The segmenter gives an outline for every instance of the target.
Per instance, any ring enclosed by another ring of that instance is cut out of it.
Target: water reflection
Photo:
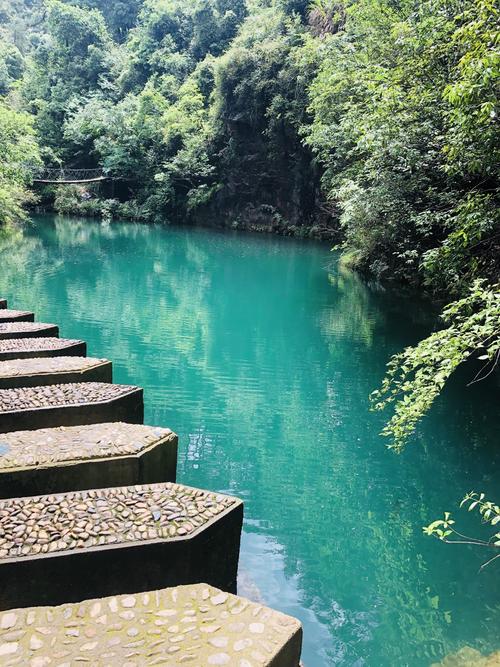
[[[116,380],[145,386],[147,422],[172,426],[180,435],[179,480],[236,494],[244,498],[246,520],[242,548],[241,587],[249,594],[302,619],[305,629],[304,659],[307,667],[330,665],[426,665],[465,644],[489,651],[498,648],[494,633],[500,619],[498,578],[493,570],[476,577],[479,555],[466,549],[454,551],[421,536],[421,526],[450,507],[471,487],[493,492],[500,464],[496,443],[497,410],[492,385],[478,385],[464,392],[461,382],[453,383],[424,424],[415,443],[401,457],[388,452],[378,434],[382,419],[368,411],[367,395],[379,382],[389,355],[429,331],[434,321],[429,306],[384,290],[370,288],[352,273],[340,269],[325,246],[256,236],[122,224],[103,225],[85,220],[44,218],[25,231],[24,238],[0,252],[0,292],[22,307],[35,309],[43,319],[60,323],[63,335],[86,338],[91,354],[113,358]]]

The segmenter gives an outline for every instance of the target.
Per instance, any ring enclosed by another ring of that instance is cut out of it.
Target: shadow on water
[[[47,217],[35,220],[22,238],[0,252],[0,293],[18,306],[36,310],[40,319],[60,323],[62,335],[87,339],[91,355],[113,358],[116,382],[135,382],[145,388],[146,421],[172,427],[180,436],[178,481],[237,494],[245,501],[245,525],[242,543],[240,588],[245,594],[301,618],[305,631],[304,660],[307,667],[330,665],[426,666],[467,644],[486,652],[498,649],[500,582],[494,568],[477,575],[482,555],[468,548],[447,547],[422,535],[421,527],[455,505],[470,488],[495,494],[499,471],[497,385],[495,380],[464,389],[463,377],[456,377],[422,425],[413,443],[399,456],[387,451],[379,434],[383,417],[369,412],[368,395],[379,383],[389,356],[429,332],[435,324],[435,314],[426,302],[367,285],[353,274],[339,269],[336,259],[324,245],[245,234],[223,234],[207,230],[151,227],[127,223],[106,225],[86,220]]]

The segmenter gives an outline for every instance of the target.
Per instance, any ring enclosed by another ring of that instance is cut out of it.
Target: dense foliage
[[[429,1],[419,3],[417,12],[411,2],[386,3],[375,1],[350,3],[344,29],[326,41],[320,69],[311,87],[311,105],[314,115],[307,139],[326,167],[323,176],[324,191],[337,210],[353,263],[382,277],[395,277],[411,282],[426,281],[432,288],[459,289],[462,281],[475,275],[498,275],[498,240],[499,220],[495,213],[498,193],[496,189],[499,63],[498,58],[498,11],[493,2]]]
[[[212,0],[139,0],[108,3],[103,0],[2,0],[0,10],[4,25],[0,53],[0,92],[33,116],[46,163],[104,167],[118,179],[114,186],[92,192],[93,204],[76,192],[74,202],[94,213],[103,210],[147,220],[213,222],[328,236],[344,242],[346,261],[379,277],[427,285],[430,290],[460,295],[477,276],[495,282],[499,272],[499,221],[497,211],[499,39],[498,5],[492,0],[424,0],[416,5],[408,0]],[[64,193],[55,200],[64,205]]]
[[[478,361],[482,362],[479,370],[470,382],[477,382],[491,374],[497,367],[500,357],[500,284],[485,288],[480,282],[476,282],[466,297],[454,302],[444,309],[442,317],[447,326],[435,332],[414,347],[409,347],[393,357],[388,366],[388,371],[380,390],[373,392],[372,399],[375,409],[382,410],[390,404],[395,404],[394,414],[383,430],[383,435],[391,437],[391,447],[400,450],[414,430],[418,421],[426,414],[456,368],[476,353]]]
[[[2,158],[0,165],[0,233],[3,227],[10,226],[23,220],[25,215],[23,206],[34,199],[29,189],[26,175],[21,167],[22,162],[28,160],[35,163],[39,159],[38,150],[30,117],[26,114],[16,112],[8,107],[0,100],[0,154]]]

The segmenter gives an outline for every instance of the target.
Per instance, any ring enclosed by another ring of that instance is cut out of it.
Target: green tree
[[[430,289],[448,292],[447,282],[458,283],[457,273],[471,277],[498,277],[498,186],[493,176],[498,170],[497,112],[498,96],[498,11],[491,2],[427,0],[416,7],[410,2],[393,3],[387,0],[356,0],[345,7],[320,3],[312,5],[310,19],[319,38],[312,43],[320,55],[318,70],[310,86],[310,107],[314,121],[305,129],[307,140],[324,168],[323,189],[333,215],[338,215],[349,259],[356,267],[380,277],[418,284],[425,282]],[[450,259],[445,277],[438,269],[444,256]],[[336,17],[331,25],[328,16]]]
[[[127,90],[141,88],[150,77],[170,75],[182,82],[194,69],[197,63],[209,55],[220,55],[235,35],[239,24],[245,14],[244,3],[240,0],[230,3],[213,0],[197,0],[191,3],[186,3],[181,0],[146,0],[140,13],[137,27],[131,31],[127,45],[130,54],[129,69],[122,79]]]
[[[476,382],[490,374],[496,369],[500,358],[500,285],[486,286],[478,280],[471,288],[467,296],[450,304],[443,312],[442,317],[447,326],[432,334],[413,347],[409,347],[391,359],[381,389],[373,392],[371,399],[375,410],[382,410],[390,405],[394,407],[394,413],[383,430],[383,435],[390,438],[390,447],[400,451],[414,431],[419,421],[425,416],[455,370],[474,355],[482,362],[482,366],[471,382]]]
[[[485,286],[484,281],[475,281],[467,296],[450,304],[442,313],[446,327],[432,334],[417,345],[406,349],[392,358],[381,388],[371,395],[374,409],[382,410],[389,406],[395,407],[393,414],[382,431],[382,435],[390,438],[389,447],[400,452],[415,430],[419,422],[429,411],[454,371],[471,358],[476,358],[482,365],[470,382],[479,382],[497,370],[500,357],[500,285]],[[446,512],[443,519],[435,520],[424,528],[424,532],[445,542],[455,544],[470,544],[498,551],[500,547],[500,533],[496,532],[488,538],[469,537],[458,531],[450,513]],[[469,510],[478,509],[483,524],[494,526],[500,522],[500,511],[499,506],[485,499],[485,494],[472,492],[465,496],[460,506],[467,505]],[[496,552],[483,566],[487,565],[500,557]]]
[[[119,197],[155,217],[202,220],[215,219],[267,229],[291,229],[306,235],[312,228],[344,242],[344,261],[380,279],[407,282],[458,299],[477,277],[496,283],[500,276],[500,223],[498,211],[498,8],[494,0],[378,0],[193,0],[140,0],[109,2],[102,0],[0,0],[5,38],[0,49],[0,92],[21,95],[27,110],[34,113],[45,159],[89,166],[100,163],[123,176]],[[178,117],[193,111],[193,120]]]
[[[22,163],[36,163],[39,159],[39,152],[33,129],[32,119],[26,114],[17,112],[7,106],[4,101],[0,101],[0,151],[2,158],[0,165],[0,232],[6,228],[25,219],[23,206],[33,199],[29,189],[29,180]]]
[[[108,0],[64,0],[69,4],[76,5],[88,9],[97,9],[103,16],[106,22],[107,27],[114,37],[120,42],[124,42],[129,32],[136,24],[138,15],[144,0],[114,0],[111,2]]]
[[[0,95],[6,95],[12,88],[15,82],[21,78],[24,67],[24,61],[22,55],[17,47],[13,44],[8,42],[6,38],[0,41]],[[2,37],[1,32],[0,37]]]
[[[98,10],[88,10],[66,4],[58,0],[49,0],[46,22],[47,39],[42,41],[34,51],[23,92],[28,105],[36,114],[36,127],[46,146],[65,159],[65,148],[63,136],[63,125],[72,102],[76,98],[81,98],[96,90],[109,90],[113,46],[102,15]]]

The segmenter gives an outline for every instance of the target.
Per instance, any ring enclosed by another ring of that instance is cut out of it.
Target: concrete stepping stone
[[[188,583],[206,582],[228,591],[235,591],[243,513],[243,504],[239,499],[171,483],[111,488],[0,500],[0,609],[79,601],[87,598],[149,590]]]
[[[29,322],[34,322],[34,313],[27,311],[15,310],[4,308],[0,308],[0,322],[18,322],[22,321]]]
[[[158,665],[204,667],[223,665],[230,667],[299,667],[303,631],[297,619],[202,583],[130,595],[124,595],[59,606],[11,610],[0,614],[0,656],[5,667],[17,665],[40,667],[47,665],[67,666],[81,664],[147,667]]]
[[[7,307],[7,300],[2,298],[0,298],[0,309],[6,309]]]
[[[52,428],[29,431],[17,431],[0,435],[0,498],[65,492],[75,490],[171,481],[176,482],[177,436],[170,429],[123,423],[101,423],[101,424]]]
[[[22,387],[92,381],[97,382],[112,382],[112,364],[109,360],[85,357],[59,356],[55,357],[18,359],[6,361],[0,361],[0,389]]]
[[[49,357],[56,356],[86,356],[86,342],[79,340],[63,339],[52,337],[45,337],[43,338],[16,338],[0,340],[0,361],[4,361],[14,359]]]
[[[30,430],[58,426],[70,426],[115,421],[124,421],[132,423],[143,423],[143,390],[135,386],[93,382],[85,382],[7,389],[0,390],[0,433],[22,430]]]
[[[21,322],[0,322],[0,339],[16,339],[40,337],[59,337],[59,327],[56,325],[47,323]]]

